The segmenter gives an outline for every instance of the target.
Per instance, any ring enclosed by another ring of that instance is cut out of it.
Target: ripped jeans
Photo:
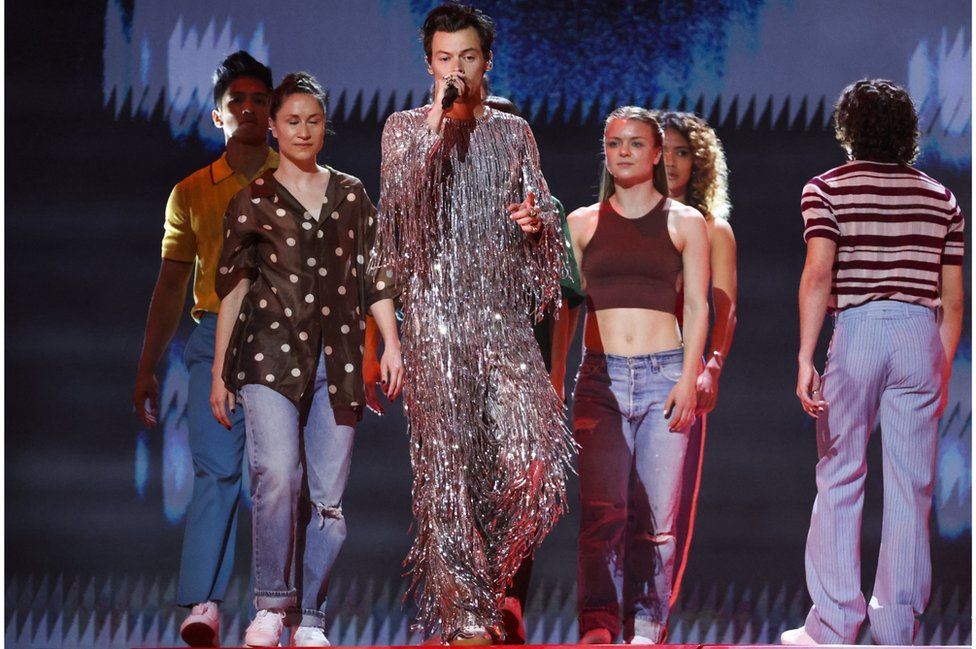
[[[620,631],[620,619],[624,619],[623,638],[628,641],[636,634],[657,643],[665,641],[676,555],[675,516],[680,500],[683,462],[690,429],[672,433],[663,414],[665,401],[680,377],[683,364],[682,348],[640,356],[618,356],[587,351],[580,366],[574,396],[574,436],[580,447],[578,461],[581,499],[578,550],[578,606],[580,635],[597,628],[607,629],[614,638]]]
[[[330,404],[324,357],[320,355],[314,386],[300,408],[270,387],[249,383],[239,390],[244,411],[253,505],[253,560],[256,609],[287,609],[290,624],[300,618],[299,625],[324,627],[326,599],[331,572],[346,535],[346,525],[341,508],[342,496],[348,478],[354,438],[354,427],[337,424]]]

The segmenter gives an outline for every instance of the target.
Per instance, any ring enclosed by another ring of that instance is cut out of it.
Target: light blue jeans
[[[354,439],[354,427],[337,424],[330,404],[324,357],[320,354],[310,402],[306,401],[301,410],[287,398],[267,386],[247,383],[240,391],[246,425],[253,508],[253,559],[256,609],[290,609],[290,622],[300,613],[300,625],[324,627],[326,599],[331,572],[347,533],[341,506],[343,492],[347,482]]]
[[[805,555],[807,585],[813,604],[804,626],[817,643],[853,644],[867,612],[876,644],[911,645],[917,629],[917,618],[927,606],[931,585],[929,518],[934,485],[941,378],[946,359],[933,309],[889,299],[847,309],[837,313],[822,386],[828,409],[817,418],[818,461],[816,468],[817,495],[813,508]],[[860,536],[863,507],[867,442],[877,422],[881,427],[883,462],[883,516],[881,546],[872,598],[867,606],[861,590]]]
[[[620,605],[623,601],[624,639],[639,635],[660,643],[666,636],[676,548],[674,532],[675,514],[680,501],[683,462],[688,442],[688,430],[670,432],[664,413],[665,401],[680,377],[683,364],[682,348],[648,355],[628,357],[586,352],[580,367],[574,394],[574,435],[580,446],[579,463],[581,510],[578,557],[578,607],[580,636],[593,629],[606,628],[614,638],[620,631]]]

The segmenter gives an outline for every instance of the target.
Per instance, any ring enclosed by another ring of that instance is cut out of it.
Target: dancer
[[[623,594],[624,639],[634,644],[663,642],[666,636],[675,553],[674,519],[681,488],[681,471],[690,427],[696,412],[696,382],[707,329],[708,237],[704,218],[697,210],[669,199],[662,157],[663,132],[649,110],[626,105],[609,113],[604,132],[605,163],[599,203],[576,210],[568,217],[575,255],[580,264],[588,308],[584,331],[585,350],[574,395],[574,434],[580,447],[579,466],[581,497],[578,582],[581,644],[610,644],[620,631],[621,606],[617,593]],[[679,283],[684,285],[683,324],[679,330],[675,312]]]
[[[233,569],[245,432],[241,413],[231,415],[232,428],[225,430],[212,417],[209,402],[215,333],[219,300],[213,287],[222,243],[221,224],[229,199],[255,178],[278,165],[278,156],[267,144],[267,126],[272,79],[271,70],[242,50],[224,59],[215,70],[213,124],[223,131],[227,149],[218,160],[190,175],[174,187],[167,203],[160,271],[151,300],[132,402],[145,427],[157,424],[159,392],[155,371],[177,328],[184,307],[188,282],[192,273],[194,304],[190,313],[197,324],[185,347],[184,359],[189,375],[187,410],[189,445],[194,467],[193,491],[187,511],[177,590],[177,603],[191,610],[179,629],[182,639],[192,646],[216,646],[219,641],[219,607]]]
[[[253,554],[256,616],[244,635],[247,646],[278,646],[286,611],[294,610],[299,620],[292,639],[292,646],[329,646],[324,630],[324,614],[330,574],[346,533],[341,501],[349,470],[355,426],[365,401],[361,372],[366,310],[372,313],[385,345],[380,364],[388,398],[397,397],[403,376],[393,303],[395,286],[366,272],[375,226],[375,211],[358,179],[315,163],[326,133],[326,96],[316,80],[305,72],[288,75],[274,91],[270,110],[272,134],[279,142],[281,161],[278,171],[265,173],[232,199],[225,216],[225,239],[216,288],[222,298],[217,329],[211,400],[214,417],[228,428],[238,392],[243,407],[248,444],[253,508]],[[310,511],[299,511],[299,496],[306,486]],[[295,523],[307,519],[304,531]]]
[[[835,105],[835,134],[851,161],[811,179],[804,188],[801,202],[808,251],[799,289],[800,340],[797,394],[805,411],[817,419],[817,490],[805,552],[807,586],[813,605],[802,627],[782,633],[783,644],[854,644],[866,612],[873,638],[878,645],[911,645],[930,594],[931,568],[928,525],[933,489],[938,422],[946,402],[952,361],[962,329],[963,291],[964,218],[951,191],[910,165],[918,153],[918,116],[907,91],[888,80],[865,79],[846,87]],[[872,596],[867,606],[860,589],[860,538],[868,437],[880,421],[884,467],[884,500],[881,548]],[[823,380],[814,368],[813,356],[826,311],[834,314],[834,327]]]
[[[423,43],[434,90],[432,105],[390,115],[383,132],[380,218],[374,266],[396,278],[403,290],[403,347],[407,370],[405,396],[410,428],[416,539],[407,558],[420,610],[418,627],[429,634],[439,627],[443,640],[458,644],[487,644],[497,635],[504,589],[523,560],[540,543],[563,511],[572,441],[562,422],[561,404],[549,382],[531,332],[528,313],[559,299],[563,241],[531,132],[524,120],[483,106],[480,84],[491,64],[492,20],[472,7],[450,3],[431,10],[423,26]]]
[[[704,120],[691,113],[677,112],[661,112],[657,116],[664,131],[664,159],[670,198],[695,208],[705,217],[709,238],[712,306],[714,310],[714,323],[711,330],[704,364],[697,378],[697,416],[690,432],[683,473],[681,499],[675,520],[676,556],[671,604],[675,605],[688,558],[694,528],[706,430],[706,415],[715,407],[720,376],[729,352],[737,320],[736,311],[737,291],[736,242],[728,220],[730,210],[727,187],[727,168],[723,148],[715,133]],[[679,319],[681,300],[679,295]]]

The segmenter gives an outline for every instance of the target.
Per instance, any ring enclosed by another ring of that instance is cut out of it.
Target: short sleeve
[[[186,203],[183,191],[178,184],[173,189],[167,202],[165,214],[164,233],[162,244],[162,257],[169,260],[183,262],[194,262],[197,254],[196,236],[193,231],[189,211],[186,207]]]
[[[257,214],[252,208],[249,189],[245,188],[232,198],[225,213],[223,230],[224,240],[215,280],[215,287],[218,297],[222,299],[235,288],[241,279],[249,279],[253,281],[257,266],[257,246],[258,236]]]
[[[804,221],[804,240],[808,242],[811,238],[820,237],[827,238],[836,242],[840,237],[840,231],[826,192],[827,186],[822,180],[815,178],[807,183],[804,187],[801,198],[801,210]]]
[[[941,258],[942,265],[962,265],[964,252],[964,230],[965,220],[961,210],[954,196],[951,191],[946,190],[948,200],[951,212],[950,220]]]
[[[377,229],[377,211],[362,186],[358,189],[362,193],[360,221],[360,230],[362,234],[358,242],[357,264],[362,282],[361,290],[363,291],[365,305],[367,308],[373,304],[384,299],[396,299],[400,293],[395,281],[394,269],[390,266],[375,268],[369,263],[375,242]]]

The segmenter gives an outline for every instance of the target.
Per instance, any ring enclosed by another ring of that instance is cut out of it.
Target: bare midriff
[[[650,354],[674,349],[681,346],[681,338],[676,317],[672,314],[661,311],[637,308],[612,308],[586,312],[584,343],[586,350],[624,356],[633,356]]]

